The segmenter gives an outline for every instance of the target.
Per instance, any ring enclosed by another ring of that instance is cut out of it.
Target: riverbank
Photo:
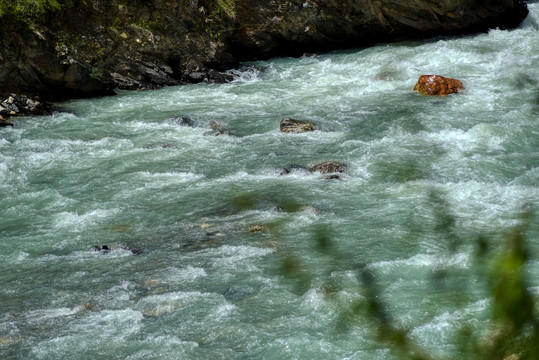
[[[58,100],[114,94],[114,89],[152,89],[164,86],[205,82],[225,82],[230,79],[221,72],[234,67],[241,62],[280,56],[294,56],[331,50],[362,47],[379,43],[444,35],[467,34],[485,31],[492,28],[512,28],[518,26],[528,13],[526,4],[519,0],[490,1],[433,1],[420,0],[404,4],[393,0],[356,2],[309,0],[272,1],[248,0],[237,1],[193,0],[188,1],[140,0],[125,2],[115,0],[106,2],[94,1],[53,8],[33,16],[7,11],[3,12],[0,46],[0,95],[21,94],[39,94],[43,100]]]

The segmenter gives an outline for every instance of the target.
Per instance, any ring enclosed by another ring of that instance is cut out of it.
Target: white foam
[[[68,229],[72,231],[80,231],[88,227],[96,224],[105,220],[109,218],[121,210],[117,208],[112,209],[99,209],[91,210],[85,213],[80,214],[73,212],[62,212],[58,213],[53,216],[54,222],[54,226],[59,229]]]
[[[466,253],[458,253],[448,257],[447,256],[432,254],[418,254],[406,259],[401,259],[389,261],[382,261],[370,263],[368,267],[382,272],[383,273],[391,273],[395,271],[402,272],[406,271],[402,268],[408,267],[415,268],[425,268],[430,269],[442,266],[463,269],[470,267],[470,254]]]

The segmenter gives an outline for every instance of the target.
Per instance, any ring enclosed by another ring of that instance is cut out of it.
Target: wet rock
[[[198,83],[202,82],[211,83],[216,83],[220,84],[224,83],[228,83],[234,80],[234,76],[232,74],[219,72],[211,69],[207,70],[203,70],[190,72],[182,79],[188,83]]]
[[[32,98],[25,95],[12,94],[6,97],[0,98],[0,117],[24,116],[33,115],[50,115],[54,110],[54,105],[45,102],[41,102],[38,97]]]
[[[313,123],[302,121],[297,120],[286,117],[280,123],[280,131],[287,133],[301,133],[313,131],[315,130],[315,126]]]
[[[115,246],[111,247],[107,245],[102,245],[101,247],[96,245],[92,246],[90,250],[96,252],[102,252],[106,253],[112,250],[119,249],[130,251],[132,254],[137,255],[141,253],[143,251],[140,249],[132,248],[126,245],[121,244],[116,247]]]
[[[97,252],[101,251],[101,247],[100,247],[96,245],[95,245],[93,246],[92,246],[90,250],[96,252]]]
[[[330,161],[328,162],[321,163],[315,165],[310,168],[310,171],[315,172],[319,172],[322,174],[341,173],[345,171],[347,166],[344,163],[336,161]]]
[[[191,118],[186,116],[184,116],[177,118],[173,118],[172,121],[173,123],[181,126],[192,127],[194,126],[194,122]]]
[[[6,121],[1,115],[0,118],[0,127],[5,127],[9,126],[13,127],[14,125],[13,123]]]
[[[413,90],[418,92],[423,95],[448,95],[453,93],[457,93],[465,89],[461,81],[455,79],[443,77],[438,75],[421,75],[418,80]]]
[[[336,174],[328,176],[324,179],[327,180],[339,180],[341,178],[340,175],[337,175]]]
[[[141,249],[132,248],[126,245],[121,244],[117,247],[124,250],[130,251],[132,254],[137,255],[143,252],[142,251]]]
[[[267,225],[253,225],[249,227],[247,231],[250,233],[266,232],[270,230],[270,227]]]

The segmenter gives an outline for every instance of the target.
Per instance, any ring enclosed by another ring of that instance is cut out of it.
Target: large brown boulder
[[[464,89],[462,82],[458,80],[437,75],[421,75],[418,80],[413,90],[417,91],[421,94],[426,95],[448,95],[453,93],[457,93]]]

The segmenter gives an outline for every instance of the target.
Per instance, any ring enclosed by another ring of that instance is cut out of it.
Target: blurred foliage
[[[533,295],[529,292],[526,280],[526,265],[529,260],[525,235],[533,216],[532,211],[528,209],[521,214],[520,223],[504,236],[505,241],[497,247],[491,245],[499,243],[499,237],[482,234],[475,236],[475,256],[468,277],[482,279],[481,283],[487,284],[486,292],[489,297],[489,319],[484,321],[483,329],[481,333],[464,325],[456,331],[457,354],[449,359],[520,360],[539,359],[539,324]],[[363,326],[367,323],[371,324],[376,341],[384,344],[400,359],[426,360],[447,359],[441,355],[436,355],[421,346],[409,336],[410,329],[400,328],[387,309],[374,273],[365,265],[358,263],[355,267],[361,286],[358,290],[361,299],[353,301],[340,310],[337,328],[345,331],[356,326]],[[454,253],[470,239],[462,239],[462,234],[457,231],[457,219],[443,193],[437,190],[431,190],[426,197],[432,214],[433,222],[420,231],[431,234],[442,243],[439,251],[445,251],[447,255]],[[328,258],[333,267],[330,271],[342,268],[343,260],[350,257],[341,254],[333,240],[331,228],[323,224],[316,224],[312,230],[313,249]],[[281,274],[296,281],[296,292],[302,293],[310,289],[313,283],[314,275],[302,258],[287,251],[282,260]],[[235,205],[242,210],[255,208],[257,203],[255,194],[239,194],[235,200]],[[431,271],[437,284],[448,282],[452,275],[443,265]],[[303,207],[297,201],[289,200],[277,207],[288,212],[298,211]],[[322,289],[330,301],[337,301],[334,296],[339,290],[329,281]],[[460,284],[462,277],[455,277],[456,292],[467,292],[466,287]],[[462,300],[455,296],[454,302],[458,306]],[[410,228],[410,233],[417,236],[417,229]]]

